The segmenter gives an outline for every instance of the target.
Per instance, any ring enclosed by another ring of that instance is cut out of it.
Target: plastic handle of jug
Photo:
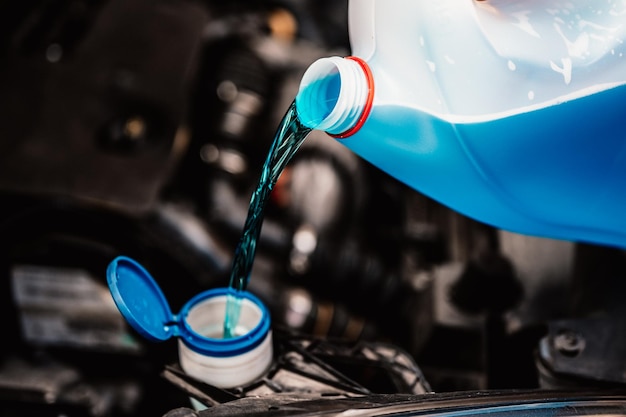
[[[317,60],[309,67],[302,78],[296,100],[296,108],[300,122],[307,127],[325,131],[333,137],[344,138],[356,133],[366,121],[372,107],[374,95],[374,82],[372,72],[366,62],[357,57],[330,57]]]

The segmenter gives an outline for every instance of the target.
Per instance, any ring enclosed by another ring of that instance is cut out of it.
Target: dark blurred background
[[[163,366],[176,361],[176,342],[148,343],[127,326],[113,303],[106,286],[105,267],[117,255],[133,256],[153,274],[175,312],[201,290],[227,285],[231,259],[247,213],[249,199],[279,121],[294,98],[302,72],[318,57],[349,54],[346,1],[322,0],[247,1],[137,0],[3,0],[0,4],[0,292],[4,333],[0,347],[0,408],[2,416],[158,416],[188,403],[186,396],[160,377]],[[623,321],[625,256],[622,250],[511,234],[470,220],[409,189],[363,161],[325,134],[313,131],[280,178],[267,211],[249,289],[268,305],[275,326],[329,339],[383,341],[399,346],[416,359],[435,392],[514,388],[621,386],[626,380]]]

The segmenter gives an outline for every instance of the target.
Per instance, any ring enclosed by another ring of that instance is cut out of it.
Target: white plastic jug
[[[349,5],[352,58],[328,57],[313,63],[304,75],[295,101],[302,124],[329,132],[363,158],[417,190],[466,215],[504,229],[532,235],[626,246],[626,0],[436,0],[352,0]]]

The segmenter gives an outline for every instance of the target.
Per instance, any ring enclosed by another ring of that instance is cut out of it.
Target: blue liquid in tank
[[[479,121],[449,121],[413,108],[397,106],[375,106],[368,120],[358,134],[341,141],[362,157],[410,186],[466,215],[501,228],[521,233],[556,238],[622,246],[626,247],[626,93],[626,86],[619,87],[562,103],[504,117],[483,118]]]
[[[295,99],[296,107],[298,110],[297,115],[302,125],[317,129],[323,120],[327,118],[334,108],[338,100],[342,84],[339,73],[334,73],[315,81],[306,88],[300,91]]]

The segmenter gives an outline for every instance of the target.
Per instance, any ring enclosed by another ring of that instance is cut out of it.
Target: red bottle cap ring
[[[363,125],[367,119],[371,111],[374,95],[374,84],[373,75],[370,68],[364,60],[358,57],[353,56],[349,56],[344,59],[352,60],[360,65],[366,77],[368,88],[368,94],[364,108],[358,120],[355,125],[346,131],[340,134],[328,134],[332,137],[339,139],[344,139],[356,133]]]

